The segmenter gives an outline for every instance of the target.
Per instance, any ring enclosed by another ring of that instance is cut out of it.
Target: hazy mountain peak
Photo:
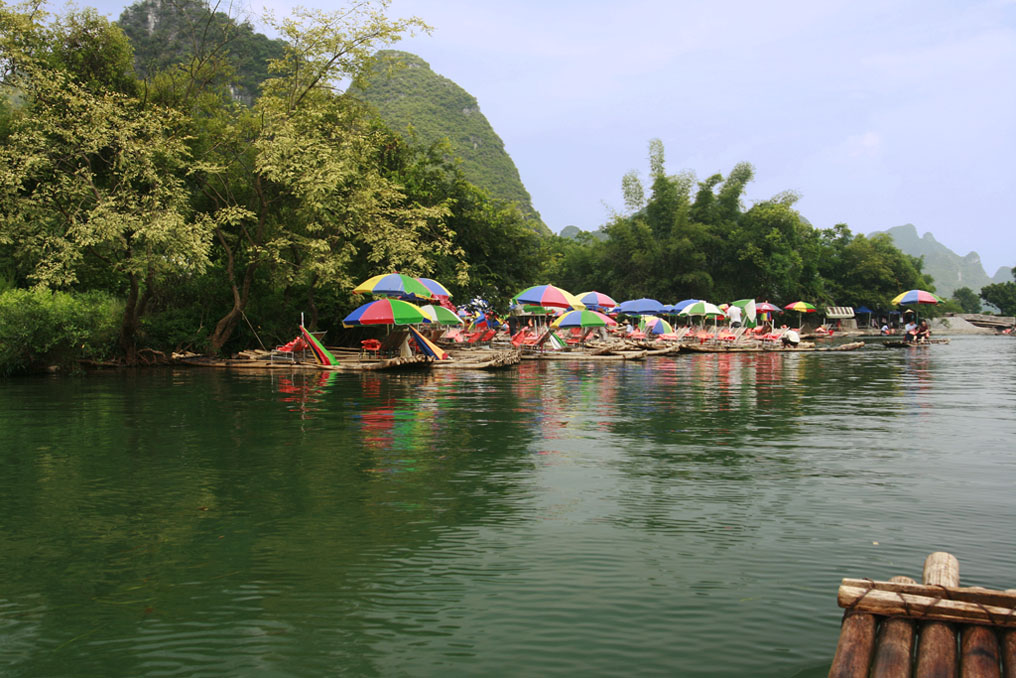
[[[1010,267],[1001,267],[993,278],[989,278],[985,271],[979,254],[975,250],[961,256],[936,240],[931,231],[919,236],[916,226],[911,223],[890,228],[886,231],[900,250],[909,255],[924,258],[924,270],[933,277],[937,295],[950,297],[957,288],[967,287],[978,293],[982,287],[994,282],[1006,282],[1012,279]]]

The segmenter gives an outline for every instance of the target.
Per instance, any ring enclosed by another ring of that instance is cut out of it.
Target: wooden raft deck
[[[839,589],[838,602],[846,610],[836,651],[829,677],[837,678],[1016,678],[1016,590],[1001,591],[959,586],[959,562],[950,553],[938,552],[929,555],[924,564],[922,585],[907,577],[895,577],[886,583],[864,579],[844,579]]]

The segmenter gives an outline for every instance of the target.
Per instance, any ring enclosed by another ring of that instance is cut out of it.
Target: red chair
[[[376,339],[367,339],[361,341],[361,358],[365,357],[369,353],[373,353],[376,358],[379,354],[381,347],[381,342]]]

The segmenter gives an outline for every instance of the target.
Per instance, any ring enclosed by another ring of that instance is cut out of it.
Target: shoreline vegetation
[[[249,26],[194,0],[164,6],[147,0],[127,9],[117,24],[86,8],[57,15],[0,4],[0,376],[89,361],[136,365],[179,351],[225,357],[254,346],[266,349],[289,340],[302,313],[309,329],[330,332],[333,343],[355,346],[370,330],[341,330],[341,319],[360,302],[348,290],[379,269],[441,279],[457,300],[485,299],[495,309],[505,308],[512,294],[539,279],[570,289],[603,289],[620,298],[808,299],[818,304],[890,309],[889,300],[902,289],[935,289],[919,259],[903,254],[887,235],[854,235],[845,224],[818,229],[794,208],[797,196],[788,191],[747,206],[743,192],[755,173],[749,162],[701,179],[688,171],[670,173],[661,141],[650,140],[648,177],[618,168],[625,201],[596,235],[584,232],[571,239],[544,233],[539,218],[469,182],[446,142],[424,144],[387,126],[371,106],[354,96],[378,72],[376,55],[406,35],[431,30],[421,17],[391,18],[386,0],[362,3],[333,15],[301,10],[272,23],[278,41],[260,41]],[[1009,316],[1016,312],[1015,281],[966,292],[929,314],[961,311],[987,300]],[[171,57],[138,49],[121,26],[148,25],[156,37],[173,22],[174,33],[195,26]]]

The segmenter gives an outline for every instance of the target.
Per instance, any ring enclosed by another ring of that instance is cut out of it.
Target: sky
[[[844,223],[856,234],[910,223],[959,254],[977,251],[989,276],[1002,266],[1016,266],[1016,0],[626,0],[392,0],[387,12],[390,17],[418,16],[432,26],[434,31],[402,40],[393,47],[420,55],[437,72],[471,93],[512,157],[542,219],[556,233],[569,224],[592,231],[623,210],[621,177],[636,169],[647,184],[649,140],[663,141],[668,174],[690,170],[701,180],[746,161],[755,166],[755,179],[746,192],[745,206],[791,189],[801,196],[796,208],[818,229]],[[283,17],[296,5],[332,11],[342,6],[333,0],[237,0],[256,16],[266,7]],[[78,0],[115,19],[128,3],[121,0]]]

